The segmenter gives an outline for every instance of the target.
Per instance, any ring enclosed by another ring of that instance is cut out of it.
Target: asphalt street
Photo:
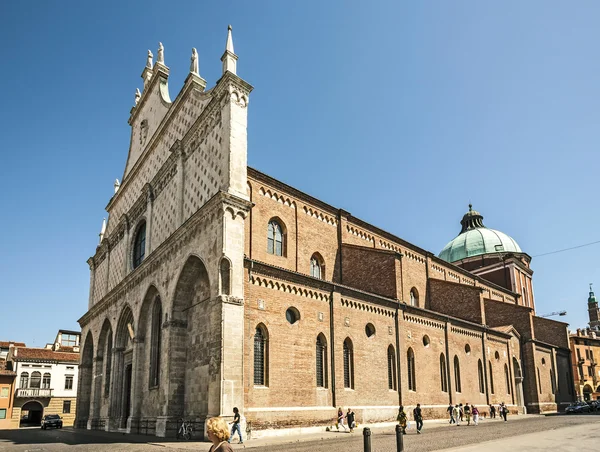
[[[513,437],[512,442],[519,443],[518,435],[530,435],[522,437],[535,442],[535,436],[531,434],[539,434],[541,439],[551,436],[549,431],[559,429],[595,432],[595,438],[600,432],[600,415],[583,415],[536,417],[521,419],[514,417],[507,422],[490,420],[482,422],[479,426],[426,425],[422,434],[418,435],[413,431],[404,437],[406,452],[420,452],[440,450],[456,447],[463,447],[487,441],[506,440]],[[153,437],[81,430],[69,428],[58,430],[45,430],[35,429],[5,430],[0,432],[0,451],[15,452],[55,452],[67,450],[79,452],[88,451],[165,451],[198,450],[207,451],[211,444],[204,442],[181,442]],[[256,440],[255,446],[264,451],[298,451],[315,452],[337,450],[345,452],[363,452],[363,441],[362,430],[358,429],[353,434],[328,432],[315,436],[311,435],[309,442],[303,437],[288,437],[273,439],[266,444]],[[372,436],[372,452],[396,452],[396,442],[393,430],[374,429]],[[234,451],[254,447],[251,440],[243,445],[233,445]],[[557,443],[555,450],[563,450]],[[570,438],[565,434],[558,437]]]

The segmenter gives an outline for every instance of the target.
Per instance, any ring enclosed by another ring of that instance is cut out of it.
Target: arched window
[[[42,381],[42,388],[45,389],[50,389],[51,385],[51,374],[49,373],[44,373]]]
[[[38,388],[39,390],[41,383],[41,373],[36,371],[31,374],[30,384],[30,388]]]
[[[538,383],[540,395],[542,392],[542,386],[540,372],[539,368],[538,366],[537,371]]]
[[[489,361],[489,372],[490,386],[490,390],[491,394],[493,394],[495,393],[494,389],[494,385],[493,370],[491,361]]]
[[[507,364],[505,364],[504,367],[505,378],[506,386],[506,392],[507,394],[511,394],[510,376]]]
[[[255,329],[254,344],[254,385],[267,386],[268,380],[268,338],[266,329],[260,325]]]
[[[110,385],[112,365],[112,331],[110,331],[107,338],[106,347],[106,359],[104,385],[104,397],[108,397],[110,392]]]
[[[439,359],[440,366],[440,370],[441,390],[443,392],[448,392],[447,370],[446,364],[446,360],[444,354],[442,354],[444,353],[440,354],[440,361]]]
[[[162,307],[160,297],[155,299],[152,309],[151,339],[151,345],[150,349],[151,353],[150,366],[150,379],[149,383],[150,387],[156,387],[159,385],[160,375],[161,342],[162,318]]]
[[[316,342],[316,383],[318,387],[326,388],[328,380],[327,371],[327,346],[326,339],[322,333],[318,335]]]
[[[462,392],[461,391],[461,382],[460,367],[459,360],[458,356],[455,355],[454,360],[454,366],[455,386],[455,391],[458,393]]]
[[[22,372],[20,376],[20,388],[28,388],[29,386],[29,373],[27,372]]]
[[[137,268],[142,262],[145,256],[146,229],[146,223],[144,220],[138,228],[136,234],[134,242],[133,257],[133,269]]]
[[[389,345],[387,353],[388,363],[388,388],[391,390],[397,390],[396,365],[395,358],[395,350],[393,346]]]
[[[230,295],[230,263],[228,259],[222,258],[220,265],[220,273],[221,293],[224,295]]]
[[[311,258],[310,263],[310,275],[313,277],[322,279],[324,275],[324,267],[323,260],[319,254],[315,253]]]
[[[279,222],[273,219],[268,223],[268,228],[267,253],[272,254],[278,256],[284,256],[284,236],[283,229]]]
[[[479,392],[483,394],[485,391],[484,379],[484,375],[482,361],[478,359],[478,374],[479,388]]]
[[[410,292],[410,304],[413,306],[418,306],[419,297],[416,288],[413,287]]]
[[[415,361],[415,357],[413,349],[409,348],[407,352],[408,387],[408,389],[412,391],[416,391],[416,378]]]
[[[344,376],[344,388],[354,389],[354,374],[353,351],[353,346],[352,342],[349,338],[345,338],[343,345],[343,354]]]

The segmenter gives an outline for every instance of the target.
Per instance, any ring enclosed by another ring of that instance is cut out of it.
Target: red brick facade
[[[246,221],[245,330],[244,368],[245,414],[253,428],[332,424],[337,407],[353,407],[360,422],[394,419],[399,403],[409,407],[421,402],[426,417],[443,417],[448,403],[472,403],[481,406],[505,401],[514,413],[526,408],[528,412],[552,411],[573,399],[568,389],[570,362],[565,324],[535,317],[532,300],[530,306],[524,303],[522,294],[509,290],[494,276],[495,283],[441,260],[434,255],[250,168],[248,172],[249,193],[253,207]],[[264,361],[266,380],[264,385],[254,385],[255,360],[254,342],[257,326],[268,335]],[[275,220],[283,231],[282,256],[269,253],[267,238],[268,223]],[[317,338],[320,334],[326,341],[325,387],[317,387]],[[310,260],[316,254],[322,264],[322,278],[311,277]],[[351,345],[353,364],[347,365],[352,383],[345,376],[344,341]],[[294,308],[301,316],[293,325],[286,320],[287,308]]]

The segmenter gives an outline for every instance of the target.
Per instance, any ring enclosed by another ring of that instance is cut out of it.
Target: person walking
[[[423,421],[422,412],[420,407],[420,403],[417,403],[417,404],[413,411],[413,416],[416,423],[416,427],[418,435],[419,434],[421,434],[421,430],[423,426]]]
[[[504,402],[502,402],[500,412],[501,417],[503,418],[506,423],[507,420],[508,409]]]
[[[228,440],[230,444],[236,431],[238,433],[239,437],[239,444],[243,444],[243,440],[241,431],[240,416],[239,409],[236,407],[233,408],[234,415],[234,419],[232,424],[231,425],[231,429],[230,436]]]
[[[338,422],[337,427],[338,431],[340,430],[340,426],[343,427],[345,432],[347,431],[347,429],[344,423],[344,414],[342,409],[341,406],[338,410],[337,420]]]
[[[490,418],[496,418],[496,410],[493,404],[491,404],[489,405],[490,411]]]
[[[447,413],[448,413],[450,417],[449,424],[452,424],[456,422],[454,417],[453,414],[453,410],[454,408],[452,404],[450,403],[447,409]]]
[[[348,408],[346,415],[346,417],[350,433],[353,433],[353,429],[355,428],[355,414],[352,410],[351,408]]]
[[[460,419],[461,423],[464,419],[462,418],[464,417],[463,404],[461,403],[459,403]]]
[[[468,402],[467,402],[464,407],[464,415],[467,422],[468,427],[469,426],[471,421],[471,407],[470,407]]]
[[[453,409],[453,416],[455,420],[457,426],[460,426],[460,411],[459,406],[460,405],[456,404]]]
[[[471,407],[471,413],[472,411],[474,425],[478,425],[479,417],[479,410],[474,406]]]
[[[399,412],[397,418],[398,424],[401,426],[402,432],[405,436],[406,434],[407,420],[407,416],[403,406],[399,406]]]

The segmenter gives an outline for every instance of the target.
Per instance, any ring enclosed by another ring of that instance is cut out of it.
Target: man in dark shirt
[[[413,416],[416,423],[416,425],[417,433],[420,434],[423,426],[423,421],[422,414],[419,402],[416,407],[413,411]]]
[[[240,416],[239,411],[237,407],[233,408],[234,415],[234,419],[231,428],[231,432],[230,437],[228,441],[229,443],[233,439],[233,435],[237,432],[239,436],[239,443],[241,444],[243,443],[242,432],[241,434]]]

